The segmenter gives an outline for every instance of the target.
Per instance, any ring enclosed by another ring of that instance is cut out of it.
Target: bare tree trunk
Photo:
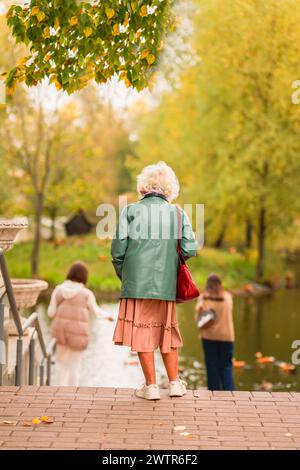
[[[223,225],[217,238],[213,245],[214,247],[218,249],[223,247],[225,237],[227,228],[227,223],[223,224]]]
[[[258,257],[256,271],[257,280],[263,280],[264,275],[265,263],[265,249],[266,227],[266,211],[264,207],[261,207],[259,214],[258,225]]]
[[[249,219],[246,220],[245,240],[245,249],[249,249],[252,248],[253,240],[253,225],[251,220]]]
[[[57,212],[57,208],[55,207],[51,207],[49,210],[50,217],[51,221],[50,236],[50,241],[55,241],[56,239],[56,225],[55,227]]]
[[[39,260],[41,240],[41,222],[43,210],[44,199],[44,195],[41,191],[36,194],[35,218],[34,236],[32,252],[31,257],[31,268],[32,276],[36,276],[38,274]]]

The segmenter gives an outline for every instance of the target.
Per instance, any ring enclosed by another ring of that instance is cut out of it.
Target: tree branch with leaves
[[[73,0],[31,0],[24,6],[12,5],[7,14],[7,23],[17,43],[25,43],[29,48],[28,55],[21,58],[6,76],[7,93],[12,95],[18,82],[24,81],[29,86],[36,85],[47,77],[51,83],[55,83],[57,89],[63,89],[70,94],[81,89],[94,79],[98,83],[105,83],[116,74],[126,85],[140,90],[147,86],[158,62],[158,58],[163,46],[164,35],[174,26],[171,11],[173,0],[96,0],[88,2]]]

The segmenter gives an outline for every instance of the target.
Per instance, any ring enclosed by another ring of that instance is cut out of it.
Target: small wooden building
[[[85,211],[80,210],[65,223],[65,227],[67,235],[67,236],[78,235],[86,234],[90,233],[93,226],[93,224],[89,222],[84,212]]]

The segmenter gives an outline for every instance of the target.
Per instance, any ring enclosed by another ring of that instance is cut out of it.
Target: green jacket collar
[[[149,197],[159,197],[165,200],[166,202],[167,200],[167,198],[162,194],[158,192],[150,192],[146,194],[140,199],[142,200]]]

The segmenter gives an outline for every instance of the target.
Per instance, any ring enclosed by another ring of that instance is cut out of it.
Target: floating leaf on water
[[[17,425],[18,421],[3,420],[1,424],[8,425],[15,425],[13,426]]]
[[[296,370],[296,367],[292,364],[284,362],[280,362],[282,363],[279,363],[279,369],[280,367],[281,371],[286,372],[288,373],[293,372]]]
[[[21,423],[22,426],[27,427],[31,427],[33,425],[32,421],[25,421]]]
[[[175,432],[176,431],[183,431],[187,428],[185,427],[187,426],[179,425],[177,426],[176,426],[173,428]]]
[[[288,432],[289,433],[285,433],[284,436],[289,437],[293,436],[293,434]]]
[[[182,436],[188,436],[191,434],[187,432],[180,432],[179,434]]]
[[[246,364],[246,362],[242,360],[237,360],[234,358],[232,362],[233,363],[233,367],[236,368],[243,368]]]

